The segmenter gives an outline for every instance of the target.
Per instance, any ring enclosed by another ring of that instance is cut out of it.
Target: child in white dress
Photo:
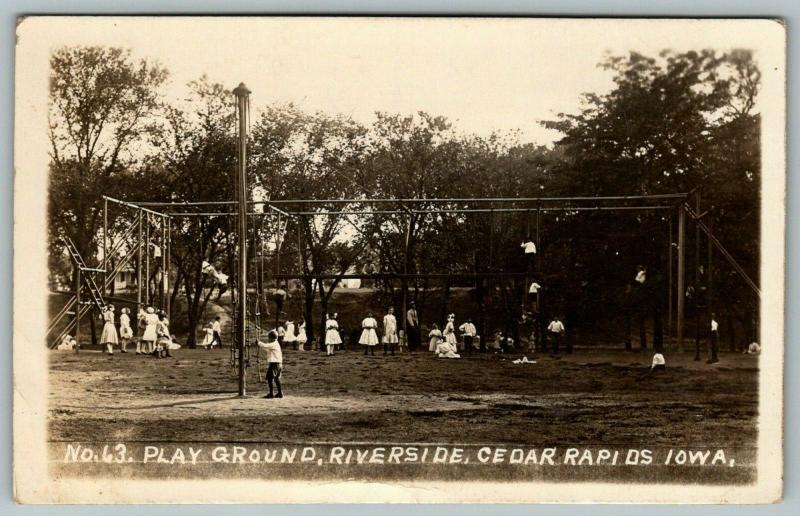
[[[298,329],[298,334],[296,340],[299,351],[305,351],[304,347],[307,342],[307,338],[306,327],[305,321],[304,320],[299,323]]]
[[[429,352],[436,352],[437,347],[439,343],[442,339],[442,332],[438,329],[438,325],[434,323],[431,330],[428,335],[430,340],[429,343]]]
[[[393,307],[389,307],[388,312],[383,319],[383,323],[384,333],[383,337],[384,351],[385,356],[390,349],[392,357],[394,355],[396,346],[398,342],[397,327],[397,322],[394,313]]]
[[[120,318],[120,353],[127,353],[127,345],[133,337],[133,332],[130,323],[130,315],[129,317],[130,310],[127,308],[122,308]]]
[[[159,320],[158,316],[155,313],[155,309],[152,307],[148,307],[145,314],[144,319],[145,326],[143,334],[141,338],[142,342],[142,354],[153,354],[155,350],[155,343],[157,339],[157,327]]]
[[[101,336],[101,345],[105,345],[107,353],[111,356],[113,353],[113,349],[118,343],[118,334],[115,325],[114,306],[109,304],[102,314],[103,321],[105,321]]]
[[[287,345],[293,345],[294,349],[297,350],[297,341],[295,333],[295,324],[292,320],[287,320],[285,324],[285,333],[283,341]]]
[[[368,312],[367,317],[362,322],[362,332],[359,343],[365,346],[365,355],[371,352],[374,357],[374,349],[377,345],[379,341],[376,330],[378,326],[377,320],[373,316],[371,312]]]
[[[204,329],[203,327],[204,336],[203,340],[199,344],[200,346],[205,348],[209,351],[213,347],[215,342],[214,333],[213,323],[208,323]]]
[[[340,336],[338,323],[334,317],[329,314],[328,313],[326,323],[325,345],[328,357],[329,356],[334,354],[334,349],[341,344],[341,336]]]
[[[444,338],[448,343],[452,345],[453,349],[457,349],[457,339],[455,331],[455,315],[452,313],[448,315],[448,319],[445,327],[443,333]]]

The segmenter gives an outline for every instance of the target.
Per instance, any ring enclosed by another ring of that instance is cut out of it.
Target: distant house
[[[347,289],[356,289],[361,288],[362,279],[358,278],[349,278],[341,280],[340,287]]]
[[[120,291],[131,290],[136,287],[137,278],[135,272],[135,268],[132,266],[126,266],[122,271],[118,273],[114,279],[114,291]]]

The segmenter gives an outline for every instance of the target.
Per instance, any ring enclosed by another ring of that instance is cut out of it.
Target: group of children
[[[170,333],[169,322],[166,313],[162,310],[156,312],[155,307],[146,307],[140,306],[137,316],[139,330],[141,335],[136,341],[136,355],[151,355],[157,358],[172,357],[170,351],[179,349],[180,345],[175,342],[175,337]],[[127,353],[127,347],[135,335],[131,325],[130,312],[129,308],[122,308],[120,312],[118,332],[115,322],[115,305],[109,304],[101,311],[101,317],[104,323],[100,341],[108,355],[113,355],[114,348],[118,346],[121,353]]]
[[[407,346],[405,335],[403,331],[399,330],[393,307],[389,307],[386,314],[383,318],[383,334],[380,339],[378,335],[378,323],[371,312],[368,312],[367,317],[363,319],[361,325],[362,330],[358,343],[364,346],[364,355],[374,355],[374,350],[382,341],[383,345],[384,356],[390,353],[394,356],[396,348],[400,351]]]

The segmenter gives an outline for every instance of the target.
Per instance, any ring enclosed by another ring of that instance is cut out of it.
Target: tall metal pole
[[[701,265],[700,250],[700,221],[699,217],[701,212],[701,201],[699,191],[695,195],[695,212],[696,216],[695,221],[695,240],[694,269],[694,313],[695,335],[695,354],[694,361],[700,361],[700,332],[699,299],[700,287],[699,269]]]
[[[247,270],[247,175],[246,158],[248,107],[250,91],[243,82],[233,92],[237,99],[239,126],[238,187],[238,213],[239,267],[238,289],[239,299],[238,336],[239,372],[238,391],[239,396],[246,396],[245,373],[246,322]]]
[[[138,226],[137,249],[137,311],[141,307],[142,301],[142,231],[143,213],[141,209],[139,209]]]
[[[686,246],[685,223],[686,215],[684,205],[679,206],[678,231],[678,252],[677,303],[677,343],[679,352],[683,352],[684,336],[685,291],[685,250]]]
[[[80,342],[81,336],[81,311],[82,307],[81,300],[81,280],[82,282],[81,274],[82,272],[80,266],[77,266],[75,287],[76,291],[75,331],[76,351],[79,349],[81,341]]]
[[[707,225],[708,231],[707,262],[707,297],[706,301],[707,305],[707,313],[706,330],[709,336],[708,340],[709,354],[710,359],[714,362],[717,358],[716,349],[712,349],[713,345],[712,340],[712,336],[710,332],[710,326],[713,316],[713,287],[712,258],[713,244],[712,239],[713,217],[709,216]]]
[[[673,220],[670,214],[669,223],[668,252],[668,290],[667,294],[668,300],[668,344],[667,349],[671,348],[673,332],[673,299],[674,295],[673,290]]]
[[[103,211],[103,282],[101,292],[102,296],[106,296],[107,292],[106,288],[107,284],[107,272],[109,264],[108,247],[108,200],[104,198]]]
[[[151,304],[150,289],[150,262],[149,258],[150,250],[150,231],[151,217],[150,213],[147,213],[146,220],[144,249],[145,259],[145,302],[148,306]]]
[[[408,300],[408,270],[410,239],[412,220],[412,214],[409,210],[405,233],[403,267],[403,272],[404,276],[402,282],[402,312],[403,330],[405,335],[408,336],[407,322]]]
[[[275,265],[275,274],[278,275],[281,271],[280,264],[281,250],[282,244],[280,231],[282,218],[280,212],[277,215],[277,227],[275,235],[275,248],[276,252]],[[275,288],[279,288],[278,279],[276,278]]]
[[[163,279],[164,285],[164,308],[167,314],[167,318],[171,320],[169,284],[169,280],[171,253],[170,244],[171,246],[171,219],[169,216],[165,216],[164,220],[166,228],[166,233],[165,248],[163,253],[164,257]]]

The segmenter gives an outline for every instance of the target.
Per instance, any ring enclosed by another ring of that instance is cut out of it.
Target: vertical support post
[[[239,360],[238,369],[238,396],[246,396],[245,373],[246,320],[247,266],[247,188],[246,159],[248,107],[250,90],[241,82],[233,93],[237,97],[239,126],[238,187],[238,202],[239,276],[238,280],[239,307],[240,313],[237,321],[238,325]]]
[[[709,336],[708,340],[709,356],[713,362],[717,359],[716,349],[712,349],[713,344],[710,331],[710,327],[713,311],[713,283],[712,260],[712,256],[713,244],[712,240],[713,218],[709,215],[707,226],[707,235],[708,239],[707,246],[707,295],[706,299],[707,307],[707,316],[706,327]]]
[[[137,248],[137,311],[141,307],[142,301],[142,233],[143,213],[140,207],[138,210],[138,225]]]
[[[412,214],[410,210],[407,210],[407,220],[404,245],[403,272],[404,276],[401,283],[403,292],[402,293],[402,311],[403,331],[407,338],[407,326],[408,295],[408,270],[410,239],[412,220]]]
[[[75,329],[76,353],[80,347],[81,331],[81,311],[82,307],[81,300],[81,283],[82,279],[81,276],[82,272],[80,266],[77,266],[76,274],[75,293],[76,298]]]
[[[541,258],[542,254],[542,241],[540,237],[539,228],[542,218],[542,201],[539,201],[539,204],[536,208],[536,274],[541,274],[542,270],[542,262]],[[538,303],[541,305],[541,298]]]
[[[683,352],[684,336],[685,293],[685,246],[686,248],[685,221],[686,215],[684,207],[682,203],[679,208],[678,219],[678,247],[677,296],[677,316],[676,320],[677,330],[677,344],[679,352]]]
[[[160,304],[162,309],[165,309],[166,305],[166,288],[167,284],[166,275],[166,226],[167,220],[166,216],[161,216],[161,247],[160,245],[161,252],[161,279],[160,286]]]
[[[701,213],[701,201],[699,191],[695,195],[695,213],[697,218],[695,220],[695,239],[694,268],[694,313],[695,335],[695,354],[694,361],[700,361],[700,314],[699,316],[700,284],[699,269],[701,265],[700,251],[700,222],[699,217]]]
[[[489,238],[489,269],[490,273],[493,269],[494,239],[495,213],[493,207],[490,212]]]
[[[151,216],[149,212],[146,212],[145,237],[144,247],[145,261],[145,302],[147,305],[151,305],[150,284],[150,261],[149,257],[150,253],[150,234]]]
[[[165,255],[164,285],[165,297],[165,310],[167,313],[167,318],[171,321],[171,299],[169,287],[169,281],[171,265],[171,217],[166,216],[167,233]]]
[[[673,332],[673,261],[673,221],[671,213],[669,216],[668,257],[668,287],[667,291],[668,317],[668,329],[667,333],[668,339],[668,344],[667,349],[671,348]]]
[[[298,217],[297,222],[297,242],[298,256],[297,254],[298,261],[298,265],[302,274],[305,276],[305,266],[303,257],[302,238],[302,219]]]
[[[278,282],[278,276],[281,270],[280,268],[281,250],[282,245],[281,236],[281,215],[279,212],[277,215],[277,225],[275,239],[275,254],[276,252],[275,267],[276,280],[275,287],[277,288],[279,287]]]
[[[103,281],[101,291],[102,296],[107,296],[107,272],[109,264],[108,247],[108,201],[105,197],[103,200]]]

